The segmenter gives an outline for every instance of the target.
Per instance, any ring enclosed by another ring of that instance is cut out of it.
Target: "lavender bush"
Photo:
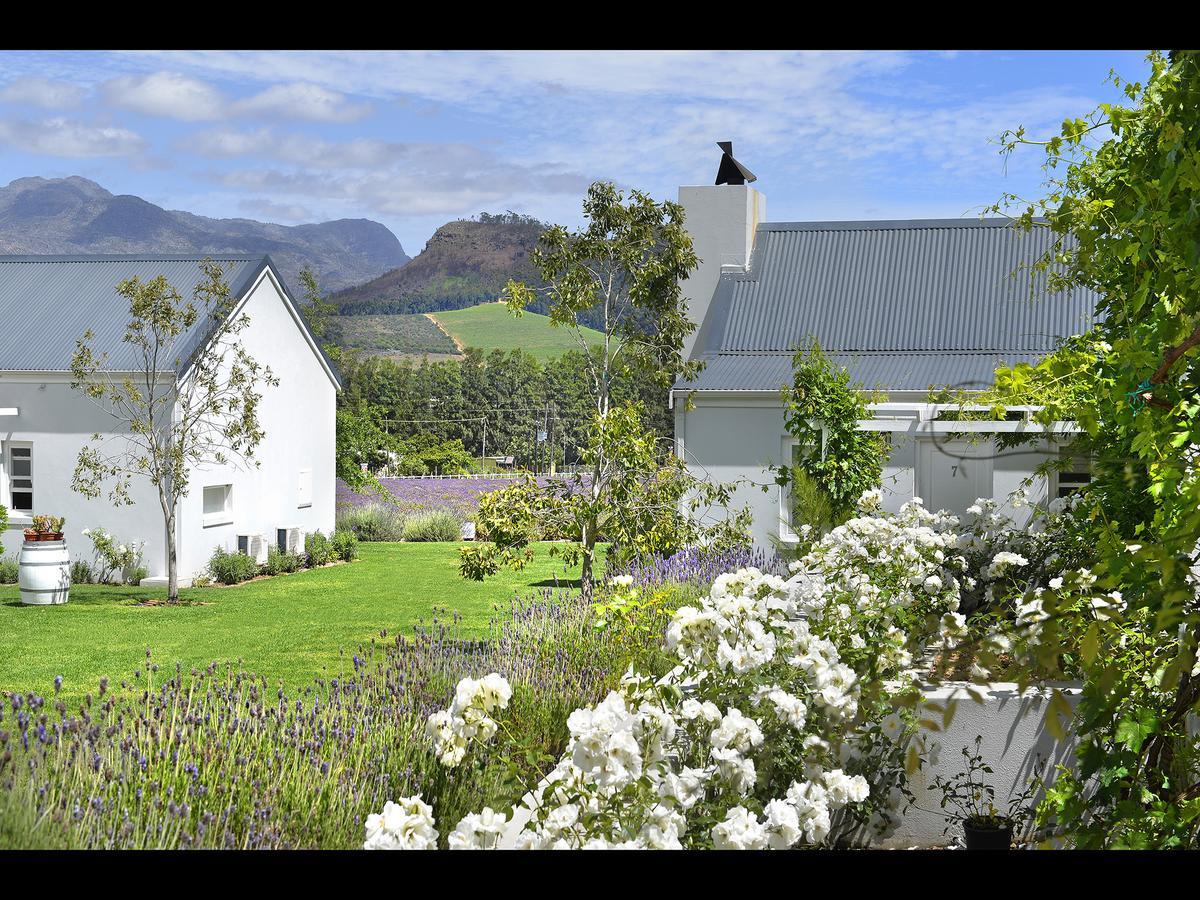
[[[422,733],[427,714],[445,704],[462,675],[501,671],[514,687],[513,716],[531,751],[514,765],[534,768],[562,751],[568,713],[603,696],[625,669],[631,648],[592,628],[592,611],[576,597],[545,592],[514,603],[486,640],[464,640],[454,619],[439,613],[411,637],[375,640],[352,656],[342,677],[318,680],[293,697],[262,678],[227,665],[162,676],[150,656],[132,677],[111,690],[107,679],[75,709],[51,696],[10,694],[0,712],[0,846],[106,848],[346,848],[360,845],[364,817],[390,797],[421,792],[438,798],[439,809],[468,811],[480,802],[513,803],[512,785],[529,771],[514,771],[513,759],[496,759],[447,780]]]
[[[657,556],[646,559],[637,559],[622,567],[610,567],[605,574],[610,577],[625,575],[631,576],[633,585],[642,588],[653,588],[669,585],[679,585],[706,590],[723,573],[736,571],[742,568],[753,567],[764,573],[790,577],[785,563],[775,557],[770,557],[762,550],[742,548],[725,552],[715,552],[702,548],[688,548],[668,557]]]

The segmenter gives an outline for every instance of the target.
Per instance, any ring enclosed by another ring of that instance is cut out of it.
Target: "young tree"
[[[178,602],[177,517],[179,500],[188,494],[190,470],[197,465],[236,463],[259,465],[253,454],[265,436],[258,417],[262,387],[279,385],[274,373],[247,353],[238,336],[249,324],[248,314],[234,314],[237,298],[232,297],[221,266],[208,258],[199,265],[203,276],[187,300],[161,275],[145,283],[136,276],[119,284],[116,289],[129,303],[130,320],[122,340],[136,348],[137,364],[134,373],[116,377],[106,372],[107,352],[96,353],[90,328],[78,342],[71,361],[72,385],[126,427],[125,432],[105,440],[98,432],[79,453],[72,488],[90,498],[98,498],[107,483],[109,500],[117,505],[131,505],[130,485],[134,477],[148,479],[157,491],[166,531],[169,603]],[[208,333],[190,359],[181,358],[181,339],[198,327]]]
[[[703,364],[685,360],[682,351],[683,339],[697,327],[688,318],[680,283],[698,264],[679,204],[660,203],[634,190],[628,198],[608,182],[593,183],[583,204],[587,226],[573,233],[558,225],[545,231],[531,257],[546,286],[540,291],[510,280],[503,297],[517,315],[542,295],[548,300],[551,324],[570,330],[578,342],[591,389],[594,416],[581,457],[584,471],[568,482],[539,491],[533,482],[500,492],[481,508],[480,525],[492,543],[462,548],[460,570],[464,576],[480,580],[503,565],[520,567],[529,559],[535,524],[559,530],[572,541],[564,551],[569,562],[580,564],[583,596],[592,597],[597,543],[607,537],[621,555],[679,549],[682,540],[697,537],[683,508],[685,497],[714,499],[714,491],[727,501],[729,492],[696,481],[645,425],[640,404],[614,404],[613,389],[617,375],[626,370],[666,391],[678,376],[694,378]],[[600,324],[604,343],[597,349],[590,347],[582,317]],[[737,517],[730,527],[745,529],[745,518]]]
[[[505,302],[518,315],[542,293],[548,301],[551,323],[570,330],[584,354],[597,414],[603,418],[611,407],[613,379],[622,363],[667,390],[677,377],[694,378],[703,364],[683,359],[682,342],[698,326],[689,319],[680,284],[699,263],[684,223],[684,208],[670,201],[659,204],[642,192],[632,190],[629,200],[610,182],[596,182],[590,187],[582,208],[589,225],[574,233],[556,224],[543,233],[531,257],[547,286],[539,291],[511,280],[504,291]],[[598,312],[602,315],[603,352],[592,353],[580,316]]]

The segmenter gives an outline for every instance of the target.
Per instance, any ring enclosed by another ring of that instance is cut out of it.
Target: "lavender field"
[[[336,508],[340,511],[365,508],[382,503],[395,506],[402,514],[447,512],[460,521],[470,521],[478,508],[480,495],[514,485],[520,481],[518,477],[497,476],[493,477],[452,478],[438,477],[416,478],[379,478],[391,497],[353,491],[341,479],[337,479],[336,496]],[[541,476],[536,481],[542,486],[554,480],[569,480],[570,476]]]

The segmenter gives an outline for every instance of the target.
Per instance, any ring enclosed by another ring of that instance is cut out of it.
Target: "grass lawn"
[[[145,599],[166,596],[162,588],[73,586],[68,604],[55,607],[22,607],[17,585],[0,585],[0,691],[52,693],[54,676],[64,675],[63,694],[77,697],[96,689],[99,677],[106,676],[116,685],[144,663],[147,647],[161,670],[173,669],[178,660],[186,669],[241,659],[246,669],[292,688],[307,685],[317,676],[333,676],[351,668],[350,655],[384,628],[392,635],[408,632],[420,620],[428,622],[434,606],[458,611],[465,631],[484,634],[498,606],[503,612],[514,593],[526,595],[566,578],[562,561],[551,557],[545,545],[539,546],[534,560],[523,572],[504,572],[480,584],[459,578],[457,543],[367,544],[360,544],[361,559],[353,563],[284,575],[226,588],[194,588],[181,591],[181,606],[143,606]]]
[[[581,349],[572,331],[551,325],[548,316],[527,312],[519,317],[513,315],[504,303],[486,303],[463,309],[439,312],[430,314],[463,347],[476,347],[486,351],[494,349],[511,350],[519,348],[541,360],[557,357],[567,350]],[[585,338],[592,344],[602,344],[604,337],[601,332],[584,328]]]

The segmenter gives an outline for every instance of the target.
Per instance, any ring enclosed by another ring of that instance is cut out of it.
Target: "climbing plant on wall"
[[[882,399],[882,395],[852,380],[848,371],[828,358],[814,339],[806,342],[793,358],[793,383],[781,389],[786,429],[798,441],[793,458],[774,468],[777,485],[793,488],[798,495],[810,495],[815,490],[826,503],[814,502],[810,506],[822,508],[809,523],[818,526],[837,524],[852,513],[856,502],[863,492],[879,487],[888,447],[880,432],[864,431],[858,428],[858,421],[870,417],[869,404]]]

